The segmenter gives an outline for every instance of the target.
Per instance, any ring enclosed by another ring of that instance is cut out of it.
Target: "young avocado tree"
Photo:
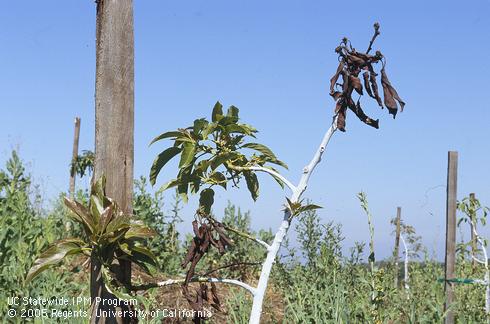
[[[404,104],[386,76],[384,56],[378,50],[374,56],[369,54],[375,39],[379,34],[379,24],[374,24],[375,32],[365,53],[355,51],[346,37],[336,49],[340,62],[335,75],[331,78],[330,94],[336,102],[335,110],[332,120],[310,162],[302,169],[299,183],[295,185],[279,173],[273,166],[286,167],[267,146],[249,140],[255,140],[256,128],[239,122],[238,108],[231,106],[224,114],[222,105],[218,102],[213,108],[211,122],[203,118],[195,120],[192,126],[164,133],[154,139],[151,144],[164,139],[170,139],[174,144],[158,155],[151,168],[150,181],[154,184],[162,168],[173,158],[180,155],[178,172],[176,178],[166,183],[162,189],[175,187],[185,200],[188,194],[199,194],[199,205],[193,222],[194,238],[182,266],[188,270],[185,280],[172,280],[160,283],[158,287],[182,282],[184,295],[195,309],[202,310],[205,301],[219,310],[219,304],[214,283],[219,282],[237,285],[248,290],[253,295],[253,304],[249,323],[259,323],[265,294],[273,264],[293,219],[302,212],[320,207],[312,204],[305,204],[302,198],[314,170],[319,163],[333,134],[338,129],[344,132],[347,109],[353,111],[360,120],[373,127],[378,128],[378,120],[374,120],[365,115],[360,106],[360,97],[363,93],[363,87],[358,74],[363,71],[364,87],[369,96],[375,99],[381,107],[386,106],[390,114],[396,116],[399,104],[403,110]],[[286,199],[282,221],[271,243],[264,242],[243,232],[243,237],[254,241],[267,249],[267,255],[263,263],[258,283],[256,287],[240,281],[206,277],[196,275],[196,265],[211,248],[216,248],[223,254],[231,243],[226,234],[229,229],[212,217],[211,210],[214,200],[215,189],[220,188],[238,187],[244,180],[253,200],[259,197],[259,188],[258,173],[265,173],[273,177],[282,187],[287,186],[291,193]],[[381,82],[384,92],[384,106],[379,94],[374,65],[382,61]],[[197,281],[201,284],[196,296],[192,296],[188,289],[188,283]],[[354,90],[360,95],[356,103],[352,97]],[[212,282],[209,290],[206,282]],[[342,82],[338,82],[342,75]]]
[[[402,219],[400,214],[398,214],[397,217],[392,219],[391,222],[392,225],[396,226],[396,228],[393,232],[394,234],[399,233],[399,237],[401,242],[403,246],[404,262],[404,287],[407,295],[407,299],[409,299],[409,259],[416,259],[420,257],[420,253],[424,251],[424,248],[421,242],[421,236],[417,235],[415,228],[411,225],[408,224]],[[397,271],[396,276],[398,276],[398,268],[395,268],[395,271]]]
[[[482,284],[486,286],[485,295],[485,310],[486,314],[490,314],[490,270],[488,262],[487,245],[487,241],[481,237],[477,230],[477,226],[479,221],[482,225],[486,225],[486,221],[487,215],[490,209],[481,205],[480,201],[473,196],[475,195],[470,195],[470,197],[465,197],[462,201],[458,202],[458,209],[465,215],[457,221],[459,226],[462,222],[469,223],[472,233],[472,237],[474,237],[480,246],[483,259],[480,258],[472,253],[472,259],[478,263],[483,265],[485,269],[484,280],[473,280],[473,282]]]
[[[400,234],[400,238],[402,242],[404,249],[404,287],[407,293],[407,299],[409,299],[409,293],[408,295],[409,289],[409,266],[408,268],[409,260],[409,253],[408,246],[403,234]]]
[[[97,263],[100,267],[100,278],[105,294],[120,299],[123,306],[125,300],[135,298],[130,296],[131,288],[120,276],[120,260],[130,261],[147,273],[151,274],[156,266],[155,258],[153,254],[145,245],[148,238],[152,237],[156,233],[141,222],[134,219],[131,214],[126,213],[114,200],[107,196],[106,189],[106,179],[103,175],[100,179],[92,184],[90,199],[88,206],[65,197],[65,204],[70,211],[69,215],[73,220],[81,225],[83,232],[81,236],[63,239],[55,242],[35,260],[26,277],[26,283],[32,280],[42,272],[49,268],[57,265],[69,256],[86,255],[86,262]],[[101,316],[93,316],[90,321],[101,322]],[[125,316],[122,321],[134,321],[134,316]],[[108,322],[114,322],[115,318],[102,316]]]

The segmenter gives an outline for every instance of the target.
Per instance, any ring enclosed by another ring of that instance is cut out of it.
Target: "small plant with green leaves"
[[[357,196],[361,204],[362,209],[363,209],[367,216],[370,238],[369,247],[370,253],[368,258],[370,273],[371,302],[372,308],[371,313],[374,323],[381,323],[379,312],[379,308],[384,298],[385,293],[384,288],[381,283],[383,276],[383,269],[376,269],[375,264],[374,234],[374,227],[371,212],[370,213],[367,197],[364,192],[360,192]]]
[[[32,179],[15,149],[6,163],[5,169],[0,169],[0,305],[0,323],[10,323],[16,320],[8,316],[7,309],[14,309],[19,315],[24,305],[12,305],[8,303],[8,298],[13,297],[44,296],[48,298],[52,296],[74,296],[79,294],[83,288],[76,282],[71,282],[68,273],[71,265],[63,266],[52,272],[41,275],[39,280],[29,285],[24,284],[25,275],[32,263],[34,256],[39,254],[51,243],[63,236],[63,215],[53,212],[45,213],[43,209],[36,208],[35,201],[32,201],[33,187]],[[33,318],[22,318],[23,322],[34,319]],[[58,310],[69,310],[64,307]]]
[[[104,278],[104,282],[108,291],[119,298],[127,299],[128,294],[122,291],[129,291],[131,287],[122,287],[116,277],[118,265],[115,260],[128,260],[137,265],[147,273],[151,273],[155,264],[155,258],[152,252],[144,246],[145,239],[154,236],[154,231],[144,225],[139,221],[135,221],[131,215],[127,215],[122,212],[115,201],[105,195],[105,178],[101,177],[92,187],[89,205],[85,206],[78,202],[65,198],[65,204],[71,210],[70,217],[84,228],[84,233],[82,237],[63,239],[55,242],[35,260],[26,277],[26,282],[30,281],[45,270],[59,263],[66,257],[76,255],[84,255],[88,258],[95,258],[101,266],[101,274]]]

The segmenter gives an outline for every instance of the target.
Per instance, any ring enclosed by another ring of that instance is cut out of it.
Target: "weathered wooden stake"
[[[69,193],[70,199],[74,199],[75,193],[75,189],[76,171],[74,167],[73,167],[75,162],[76,162],[78,156],[79,140],[81,121],[79,117],[75,117],[74,124],[74,139],[73,143],[72,160],[72,166],[70,169],[70,176]]]
[[[476,223],[474,217],[475,219],[476,215],[470,215],[471,219],[471,225],[470,223],[471,233],[471,246],[472,264],[472,268],[473,272],[475,272],[478,266],[476,260],[475,261],[477,250],[477,239],[474,232],[473,228],[473,224],[475,224]],[[470,199],[470,206],[472,203],[475,199],[475,193],[470,193],[469,197]]]
[[[398,286],[399,264],[399,254],[400,236],[400,232],[401,212],[401,207],[397,207],[396,226],[396,235],[395,239],[394,256],[394,264],[395,272],[394,285],[396,289]]]
[[[444,306],[444,310],[447,314],[445,320],[445,324],[453,324],[455,319],[454,314],[450,307],[454,299],[453,283],[446,281],[449,279],[454,279],[455,261],[456,231],[456,220],[457,198],[457,179],[458,157],[458,152],[450,151],[448,154],[447,188],[446,217],[446,243],[445,266],[445,287],[446,301]]]
[[[133,0],[98,0],[97,5],[96,42],[96,78],[95,101],[95,156],[94,179],[98,179],[104,174],[106,178],[106,194],[117,202],[122,211],[128,214],[132,213],[134,142],[134,47],[133,24]],[[92,257],[91,268],[91,297],[94,302],[98,296],[103,300],[116,298],[105,289],[101,272],[101,266],[98,260]],[[127,323],[136,320],[133,318],[117,316],[113,317],[97,317],[97,310],[120,311],[129,310],[127,306],[116,307],[93,303],[91,323]],[[131,263],[119,260],[120,270],[115,275],[122,283],[131,284]]]

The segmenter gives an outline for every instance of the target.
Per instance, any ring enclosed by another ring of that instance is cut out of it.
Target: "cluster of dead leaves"
[[[335,112],[338,116],[337,121],[337,128],[342,131],[345,131],[345,122],[347,109],[352,110],[361,121],[375,128],[379,128],[379,119],[375,120],[367,116],[363,111],[360,104],[360,99],[363,94],[363,87],[371,98],[375,99],[382,110],[386,105],[387,111],[395,117],[397,113],[399,104],[402,112],[405,104],[389,81],[385,69],[386,60],[379,50],[373,55],[368,54],[374,41],[379,34],[379,24],[374,24],[375,32],[372,38],[367,51],[363,53],[355,50],[348,39],[344,38],[339,46],[335,50],[339,57],[339,64],[336,72],[330,81],[330,94],[336,101],[336,105]],[[379,74],[375,72],[373,65],[380,62],[382,63],[381,76],[381,83],[383,90],[384,101],[381,99],[376,78]],[[353,101],[352,95],[355,90],[359,95],[357,102]],[[362,70],[362,76],[363,82],[358,78]],[[338,84],[339,77],[342,77],[342,82]],[[339,86],[340,90],[336,90]]]
[[[225,253],[226,248],[232,244],[232,242],[225,233],[225,228],[220,222],[213,220],[209,220],[209,222],[201,222],[200,225],[196,219],[192,224],[193,225],[194,237],[189,248],[186,256],[181,265],[184,269],[189,265],[184,284],[182,285],[183,293],[190,305],[196,312],[195,322],[199,322],[203,319],[199,317],[203,312],[205,302],[218,311],[221,311],[221,304],[217,294],[217,290],[215,284],[211,283],[209,288],[208,283],[200,283],[199,287],[194,297],[189,290],[189,284],[195,276],[196,272],[196,267],[199,262],[209,250],[211,247],[215,247],[221,254]]]

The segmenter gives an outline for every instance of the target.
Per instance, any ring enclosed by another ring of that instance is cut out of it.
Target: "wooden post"
[[[399,254],[400,236],[400,232],[401,212],[401,207],[397,207],[396,226],[396,235],[395,239],[394,256],[394,264],[395,272],[394,285],[396,289],[398,286],[399,264]]]
[[[471,245],[472,265],[472,270],[474,273],[478,265],[477,264],[476,259],[475,261],[477,250],[477,239],[475,235],[473,227],[476,222],[476,215],[472,214],[471,216],[470,214],[471,220],[471,225],[470,223],[471,233]],[[469,197],[470,201],[469,200],[470,205],[474,203],[475,197],[475,193],[470,193]]]
[[[75,117],[74,124],[74,139],[73,143],[72,160],[72,166],[70,169],[70,178],[69,191],[69,195],[71,199],[74,199],[75,195],[75,187],[76,171],[74,167],[73,166],[76,161],[78,156],[79,140],[81,121],[79,117]]]
[[[133,176],[134,144],[134,47],[133,24],[133,0],[97,0],[96,42],[96,78],[95,101],[95,156],[94,179],[98,179],[104,174],[106,178],[106,194],[117,202],[122,211],[132,214]],[[101,266],[96,259],[92,257],[91,276],[91,297],[94,302],[98,296],[104,299],[116,299],[106,290],[101,274]],[[126,306],[117,307],[93,303],[91,323],[124,323],[133,322],[135,318],[121,317],[97,317],[97,310],[129,310]],[[120,270],[116,277],[125,284],[131,284],[131,263],[119,260]]]
[[[446,217],[446,243],[445,266],[445,287],[446,301],[443,309],[448,312],[445,319],[445,324],[453,324],[455,319],[454,314],[451,310],[447,311],[453,302],[454,297],[453,284],[446,280],[454,278],[455,262],[456,230],[457,189],[457,179],[458,157],[458,152],[450,151],[448,155],[447,192]]]

